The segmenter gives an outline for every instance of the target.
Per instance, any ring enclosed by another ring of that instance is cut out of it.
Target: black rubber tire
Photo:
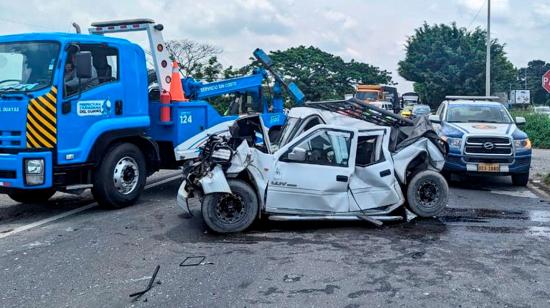
[[[137,146],[129,143],[120,143],[112,146],[108,149],[106,154],[100,165],[96,170],[94,174],[92,193],[97,202],[102,206],[106,208],[113,209],[121,208],[135,204],[139,198],[145,185],[146,179],[146,164],[144,156]],[[113,174],[116,164],[124,157],[130,157],[134,159],[137,165],[139,174],[136,187],[129,194],[123,194],[116,189],[113,178]]]
[[[228,194],[220,193],[209,194],[204,197],[202,204],[202,216],[208,228],[217,233],[231,233],[242,232],[252,225],[258,215],[258,198],[253,188],[245,182],[240,180],[228,180],[228,183],[233,194],[237,196],[241,199],[244,206],[244,214],[240,219],[232,223],[225,222],[216,215],[216,208],[220,199],[221,198],[228,197]]]
[[[529,181],[529,173],[524,173],[526,174],[518,174],[512,175],[512,182],[514,186],[519,186],[526,187]]]
[[[439,215],[444,209],[447,206],[449,190],[448,185],[444,177],[439,173],[429,170],[425,170],[414,175],[410,181],[407,188],[407,208],[420,217],[431,217]],[[436,190],[434,200],[428,205],[423,203],[420,196],[420,188],[427,183],[433,185]]]
[[[15,190],[7,194],[13,200],[20,203],[30,204],[39,203],[45,203],[55,194],[56,190],[54,189],[38,189],[36,190]]]

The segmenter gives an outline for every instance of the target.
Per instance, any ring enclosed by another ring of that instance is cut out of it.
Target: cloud
[[[482,7],[487,0],[459,0],[437,1],[415,0],[386,0],[382,1],[332,0],[180,0],[176,1],[162,0],[81,0],[77,2],[69,0],[46,1],[40,0],[21,0],[17,1],[0,1],[0,34],[7,34],[36,31],[72,31],[71,22],[76,21],[85,30],[92,21],[144,17],[151,18],[165,25],[164,35],[166,39],[187,38],[216,45],[225,50],[219,59],[226,65],[238,66],[246,64],[253,50],[258,47],[268,50],[283,49],[299,45],[313,45],[348,60],[354,58],[393,72],[394,79],[400,83],[399,90],[403,92],[411,89],[411,83],[403,80],[396,74],[398,61],[405,57],[404,42],[425,21],[430,24],[455,22],[460,26],[485,27],[485,12]],[[533,0],[512,1],[508,0],[491,0],[494,24],[492,30],[493,35],[506,45],[506,51],[515,65],[525,65],[530,59],[539,58],[549,61],[545,39],[550,36],[550,5],[547,1]],[[123,36],[144,45],[146,38],[143,34],[132,34]],[[475,21],[473,17],[480,12]]]

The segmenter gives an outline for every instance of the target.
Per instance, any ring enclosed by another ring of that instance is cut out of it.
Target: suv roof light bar
[[[496,96],[446,96],[445,99],[448,100],[471,100],[490,101],[496,101],[500,100],[500,97]]]

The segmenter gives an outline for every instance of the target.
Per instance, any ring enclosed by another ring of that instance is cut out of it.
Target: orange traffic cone
[[[170,92],[171,100],[174,101],[188,101],[185,97],[182,85],[181,76],[179,70],[179,66],[177,62],[178,61],[173,61],[173,67],[171,80],[170,87]]]

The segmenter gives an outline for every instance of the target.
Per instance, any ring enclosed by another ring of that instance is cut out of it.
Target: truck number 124
[[[180,116],[180,123],[183,124],[191,124],[192,122],[192,115],[189,111],[189,113],[181,113]]]

